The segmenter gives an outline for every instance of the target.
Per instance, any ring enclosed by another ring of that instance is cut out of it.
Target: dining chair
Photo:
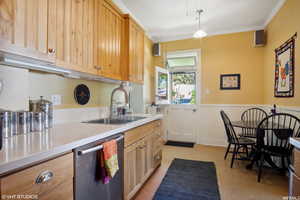
[[[300,120],[296,117],[290,114],[284,113],[278,113],[267,117],[261,121],[262,122],[258,125],[257,132],[257,138],[256,142],[257,142],[256,146],[260,159],[258,173],[258,183],[261,179],[262,169],[264,161],[268,161],[267,158],[272,161],[271,157],[277,157],[281,158],[282,166],[283,169],[286,169],[285,164],[286,159],[289,166],[291,162],[290,158],[292,154],[293,146],[289,142],[290,137],[300,137]]]
[[[255,141],[249,138],[239,137],[237,136],[235,131],[229,118],[225,112],[223,111],[220,112],[224,124],[226,136],[227,136],[228,145],[224,158],[226,160],[228,153],[232,153],[231,165],[231,169],[233,166],[234,160],[240,160],[238,157],[238,155],[245,153],[245,152],[240,152],[240,149],[245,149],[246,153],[247,157],[249,156],[248,151],[248,146],[250,146],[252,150],[254,145],[255,145]],[[234,146],[233,151],[230,151],[231,145],[233,145]]]
[[[260,122],[265,118],[268,116],[266,112],[263,109],[259,108],[250,108],[242,113],[241,118],[242,121],[250,123]],[[239,135],[243,137],[256,138],[256,129],[250,128],[242,128],[242,133]]]

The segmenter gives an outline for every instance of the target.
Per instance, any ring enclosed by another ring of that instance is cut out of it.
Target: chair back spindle
[[[267,117],[267,113],[262,109],[258,108],[251,108],[243,112],[242,117],[241,115],[241,120],[245,122],[250,124],[250,126],[252,122],[253,124],[261,121],[265,118]],[[256,138],[256,130],[252,128],[243,128],[242,131],[242,136],[246,137],[255,138]]]

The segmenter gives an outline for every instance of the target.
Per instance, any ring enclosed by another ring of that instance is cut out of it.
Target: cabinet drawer
[[[300,150],[295,148],[294,151],[294,162],[293,166],[294,166],[295,173],[299,178],[300,176]]]
[[[153,133],[156,127],[160,126],[160,120],[158,121],[151,122],[147,124],[146,124],[128,131],[126,133],[125,131],[125,136],[124,143],[125,147],[126,147],[132,144],[141,139],[147,135]]]
[[[295,174],[291,171],[290,170],[290,175],[289,190],[289,196],[292,197],[299,197],[300,195],[300,178]]]
[[[70,184],[73,189],[73,152],[68,154],[43,163],[34,166],[7,176],[2,178],[1,179],[1,195],[11,195],[15,194],[34,195],[38,195],[39,199],[53,199],[51,194],[56,195],[63,196],[63,193],[58,191],[62,191],[66,192],[65,197],[66,199],[70,198],[67,196],[73,196],[73,192],[70,188]],[[63,184],[66,182],[71,182],[68,184]],[[58,187],[57,191],[55,189]]]

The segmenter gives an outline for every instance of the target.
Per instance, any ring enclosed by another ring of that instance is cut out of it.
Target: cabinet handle
[[[101,66],[95,66],[93,67],[97,70],[101,70]]]
[[[53,178],[54,175],[53,172],[46,170],[48,171],[45,171],[40,174],[39,175],[36,179],[35,183],[38,184],[39,184],[49,181]]]
[[[142,149],[146,148],[146,145],[144,145],[140,146],[137,148]]]
[[[54,48],[49,48],[48,51],[50,54],[54,54],[56,52]]]

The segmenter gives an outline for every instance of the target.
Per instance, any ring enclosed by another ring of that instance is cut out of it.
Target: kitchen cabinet
[[[95,25],[95,29],[97,33],[95,39],[95,66],[98,71],[98,74],[103,76],[109,78],[120,80],[126,79],[126,71],[125,67],[121,61],[124,51],[124,20],[123,16],[120,11],[112,2],[104,0],[97,0],[97,13]]]
[[[69,200],[73,200],[73,153],[69,153],[59,157],[52,160],[41,163],[15,173],[5,176],[0,179],[0,196],[4,197],[6,195],[8,200],[11,195],[33,195],[31,199],[35,199],[44,200],[60,199]],[[23,199],[29,199],[24,197]]]
[[[17,55],[25,56],[29,58],[39,59],[40,60],[53,63],[55,59],[55,49],[49,46],[48,39],[48,35],[49,29],[48,24],[48,20],[50,16],[48,14],[48,4],[53,0],[0,0],[0,51]]]
[[[57,66],[82,72],[93,74],[97,74],[97,70],[94,66],[94,37],[96,33],[94,27],[96,12],[95,7],[98,0],[51,0],[49,3],[49,45],[51,49],[55,49],[56,61],[55,60]]]
[[[128,75],[128,77],[129,81],[137,83],[143,84],[144,74],[144,31],[129,15],[125,15],[125,28],[126,28],[125,32],[126,42],[125,49],[127,57]]]
[[[131,199],[142,186],[153,172],[161,163],[161,154],[163,143],[158,143],[161,145],[157,145],[158,141],[161,137],[161,122],[162,121],[158,120],[139,127],[131,130],[125,133],[125,139],[124,162],[124,199]],[[159,153],[159,159],[156,158]]]
[[[290,173],[289,190],[289,195],[291,198],[298,197],[300,196],[300,149],[296,148],[294,150],[294,161],[292,165],[290,167]]]

